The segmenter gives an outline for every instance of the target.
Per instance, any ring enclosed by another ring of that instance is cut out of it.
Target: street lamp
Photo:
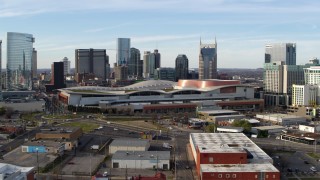
[[[36,148],[36,152],[37,158],[36,157],[37,161],[37,179],[39,175],[39,163],[38,152],[38,148]]]

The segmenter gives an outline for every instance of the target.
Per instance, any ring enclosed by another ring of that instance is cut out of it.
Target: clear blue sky
[[[174,67],[174,60],[178,54],[186,54],[189,59],[189,67],[198,67],[199,41],[201,35],[203,43],[212,43],[216,35],[218,44],[218,68],[257,68],[263,66],[264,58],[264,44],[271,42],[297,42],[297,64],[304,64],[310,57],[320,57],[320,17],[320,0],[314,0],[89,0],[0,0],[0,37],[3,41],[3,68],[6,64],[6,32],[19,32],[33,34],[36,39],[34,46],[38,51],[38,68],[49,68],[52,61],[59,61],[64,57],[68,57],[71,61],[71,66],[74,67],[74,50],[78,48],[93,48],[116,49],[116,38],[121,37],[131,37],[131,46],[138,48],[141,52],[158,48],[161,54],[163,67]],[[112,67],[117,53],[114,50],[107,51]]]

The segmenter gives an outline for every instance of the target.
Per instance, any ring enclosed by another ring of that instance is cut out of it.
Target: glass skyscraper
[[[200,39],[200,45],[199,64],[199,79],[217,79],[218,75],[217,70],[217,44],[216,40],[214,44],[202,44]]]
[[[296,43],[273,43],[271,44],[267,44],[265,47],[265,63],[269,63],[282,62],[286,65],[296,65]]]
[[[33,47],[34,39],[32,34],[20,33],[12,32],[8,32],[7,35],[7,86],[8,90],[32,90],[32,61]]]
[[[130,61],[130,38],[118,38],[117,41],[117,60],[118,66],[124,65],[128,65],[128,63],[131,64],[127,61]]]

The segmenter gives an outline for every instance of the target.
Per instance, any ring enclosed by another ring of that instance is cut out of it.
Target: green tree
[[[246,120],[239,120],[237,121],[233,121],[232,125],[236,127],[243,127],[244,129],[244,133],[249,133],[251,130],[252,125]]]
[[[211,133],[215,132],[216,128],[215,124],[210,124],[205,127],[205,132]]]
[[[6,111],[6,108],[4,107],[0,107],[0,115],[4,115]]]

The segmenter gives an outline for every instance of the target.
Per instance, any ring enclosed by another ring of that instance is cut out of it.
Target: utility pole
[[[39,180],[39,172],[40,174],[39,167],[39,163],[38,152],[38,148],[36,148],[36,151],[37,155],[36,153],[37,157],[37,177]]]
[[[128,178],[127,170],[127,166],[126,164],[125,175],[125,179],[127,180]]]

